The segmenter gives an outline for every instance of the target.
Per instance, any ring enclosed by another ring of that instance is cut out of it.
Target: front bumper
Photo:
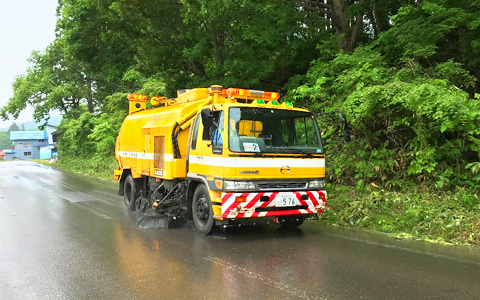
[[[287,192],[264,192],[240,193],[222,193],[222,218],[231,219],[265,217],[293,215],[323,213],[327,204],[326,197],[326,191],[291,191]],[[282,205],[280,200],[293,195],[296,198],[295,205],[289,206]],[[245,202],[237,202],[238,197],[244,197]]]

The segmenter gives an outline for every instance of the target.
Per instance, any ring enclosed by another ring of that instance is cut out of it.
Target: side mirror
[[[202,124],[205,127],[211,127],[213,124],[213,117],[214,117],[212,112],[209,108],[205,108],[201,110]]]
[[[337,141],[329,141],[324,143],[324,145],[333,144],[352,141],[351,140],[350,135],[348,131],[348,124],[346,118],[342,112],[337,110],[335,111],[329,112],[317,113],[316,116],[319,116],[327,114],[332,114],[337,113],[340,119],[341,123],[341,128],[343,135],[343,140]]]
[[[342,130],[345,142],[350,142],[351,140],[350,135],[348,129],[348,124],[346,119],[342,112],[338,111],[338,114],[341,120],[342,124]]]
[[[202,139],[205,140],[209,140],[211,139],[210,130],[213,124],[213,116],[214,118],[212,111],[208,108],[204,108],[201,112],[201,116],[203,128],[203,132]]]

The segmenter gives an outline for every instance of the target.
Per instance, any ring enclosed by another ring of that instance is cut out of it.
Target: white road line
[[[48,189],[44,189],[46,190],[54,195],[67,201],[71,204],[79,208],[87,211],[99,217],[106,219],[112,219],[112,218],[93,209],[92,208],[81,205],[79,204],[82,202],[76,203],[78,202],[71,201],[67,198],[52,191]]]
[[[222,259],[210,256],[204,257],[204,259],[213,263],[221,266],[225,269],[230,270],[252,279],[261,281],[266,284],[274,287],[285,292],[287,292],[293,296],[303,299],[311,299],[324,300],[327,298],[322,298],[316,295],[309,295],[306,291],[302,290],[296,288],[280,282],[275,281],[265,276],[255,272],[236,265]]]
[[[77,203],[71,202],[69,203],[77,207],[85,210],[92,213],[97,216],[106,219],[112,219],[112,218],[90,208],[85,206],[81,205],[83,203]]]

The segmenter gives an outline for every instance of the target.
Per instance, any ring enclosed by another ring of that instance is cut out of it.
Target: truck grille
[[[262,191],[279,190],[302,190],[307,188],[307,183],[305,182],[273,182],[271,183],[257,183],[258,189]]]

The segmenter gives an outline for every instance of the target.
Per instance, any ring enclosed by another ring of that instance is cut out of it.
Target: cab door
[[[213,181],[213,178],[223,178],[224,174],[224,163],[223,152],[224,142],[226,142],[225,134],[224,134],[218,130],[223,130],[224,126],[223,116],[222,118],[223,112],[222,110],[218,118],[222,125],[217,128],[210,129],[209,136],[209,140],[204,140],[204,130],[208,130],[202,124],[200,113],[196,119],[191,138],[190,145],[188,168],[188,172],[196,174],[207,179],[207,181]],[[214,135],[215,137],[215,141],[213,141]]]

